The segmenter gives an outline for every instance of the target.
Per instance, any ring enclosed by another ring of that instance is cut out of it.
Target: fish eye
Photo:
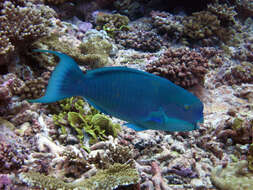
[[[190,108],[190,105],[184,105],[184,109],[187,110],[191,109]]]

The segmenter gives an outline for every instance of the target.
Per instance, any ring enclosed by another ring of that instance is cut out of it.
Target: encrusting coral
[[[223,190],[251,190],[253,185],[253,173],[249,172],[247,168],[248,164],[246,160],[242,160],[242,161],[228,165],[224,168],[221,168],[221,166],[216,167],[212,172],[211,176],[211,180],[214,184],[216,186],[220,189]]]
[[[113,35],[115,31],[119,31],[121,30],[128,29],[128,24],[129,20],[127,16],[125,16],[118,14],[112,14],[100,12],[97,14],[96,21],[97,26],[96,29],[99,30],[104,30],[110,34]]]
[[[180,48],[176,49],[168,48],[164,53],[159,60],[151,64],[147,65],[146,71],[166,78],[170,80],[176,84],[181,86],[185,88],[188,88],[200,83],[200,84],[204,82],[204,77],[207,72],[208,66],[208,62],[206,58],[200,53],[196,51],[185,48]]]
[[[11,0],[2,2],[2,7],[3,7],[0,11],[0,41],[1,45],[0,52],[0,62],[3,63],[7,62],[10,58],[10,53],[14,53],[12,52],[22,46],[23,50],[25,45],[29,44],[40,37],[45,36],[48,32],[48,28],[50,25],[50,18],[54,18],[55,14],[54,10],[45,5],[39,4],[34,4],[29,1],[18,1]]]
[[[94,37],[90,37],[88,40],[81,43],[79,47],[81,51],[85,56],[84,55],[84,60],[88,66],[89,65],[91,68],[95,68],[104,66],[110,62],[109,56],[112,50],[112,44],[106,39],[104,39],[99,36],[92,36]]]
[[[120,31],[115,35],[115,39],[117,43],[119,43],[125,47],[128,48],[132,48],[136,50],[138,50],[152,52],[158,51],[161,47],[162,43],[162,41],[157,35],[154,31],[147,31],[131,28],[127,31]]]
[[[67,183],[61,180],[51,176],[47,176],[35,172],[21,173],[19,176],[20,180],[32,187],[39,187],[45,189],[52,190],[56,189],[69,190],[75,189],[76,190],[95,190],[99,189],[108,190],[113,190],[120,186],[126,186],[136,184],[138,184],[139,180],[139,176],[137,171],[134,167],[129,164],[115,164],[104,170],[99,170],[95,175],[87,179],[81,180],[79,182],[75,182]]]
[[[32,44],[31,47],[34,49],[47,49],[64,53],[70,56],[81,65],[86,63],[86,60],[85,55],[82,54],[80,49],[77,47],[72,45],[69,41],[65,41],[61,39],[59,34],[50,34],[52,35],[41,38]],[[40,65],[41,67],[54,66],[58,63],[57,62],[54,56],[49,54],[40,54],[32,53],[30,56],[34,58]]]

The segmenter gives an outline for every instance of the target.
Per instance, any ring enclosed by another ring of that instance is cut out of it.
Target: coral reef
[[[159,38],[155,32],[151,31],[145,31],[133,29],[132,28],[127,31],[118,32],[116,36],[115,35],[116,42],[121,44],[122,45],[127,48],[132,48],[136,50],[146,51],[150,52],[154,52],[159,50],[161,48],[162,42],[161,38]]]
[[[106,169],[111,165],[115,163],[119,163],[122,164],[130,162],[133,158],[134,157],[133,152],[129,147],[120,145],[117,141],[112,141],[114,140],[109,138],[109,140],[105,141],[99,142],[95,144],[90,147],[91,152],[90,153],[89,162],[95,164],[97,168],[102,169]]]
[[[235,0],[235,3],[239,13],[243,18],[252,17],[253,15],[253,6],[252,1],[248,0]]]
[[[142,18],[144,19],[139,19],[136,21],[131,22],[127,31],[119,31],[115,32],[114,38],[116,42],[120,44],[126,48],[132,48],[136,50],[147,52],[155,52],[159,50],[163,44],[162,41],[162,37],[158,36],[156,31],[152,27],[152,20],[148,18]]]
[[[250,173],[247,169],[247,165],[248,165],[247,161],[243,160],[226,166],[224,167],[226,168],[221,168],[221,166],[216,167],[212,172],[211,179],[215,186],[222,190],[249,190],[252,188],[253,182],[253,173]]]
[[[220,4],[216,3],[214,4],[209,4],[207,10],[211,12],[212,13],[217,16],[220,21],[222,26],[228,26],[232,24],[235,24],[235,17],[237,14],[235,10],[234,11],[234,7],[230,7],[226,4]]]
[[[100,170],[93,176],[88,179],[82,180],[78,182],[67,183],[57,178],[33,172],[25,173],[21,173],[19,176],[20,179],[27,184],[32,187],[37,187],[49,189],[70,189],[68,190],[75,189],[88,189],[93,190],[100,189],[109,190],[113,190],[120,186],[126,186],[134,184],[138,184],[139,178],[137,171],[131,165],[127,164],[113,164],[108,169],[104,170]]]
[[[110,57],[109,56],[113,48],[110,42],[106,39],[104,39],[99,36],[95,36],[91,37],[82,43],[79,47],[82,53],[85,54],[85,58],[86,64],[87,64],[92,68],[102,67],[106,65],[111,63]]]
[[[31,45],[35,49],[48,49],[61,52],[67,54],[75,59],[78,64],[86,66],[90,68],[95,68],[104,66],[111,63],[112,61],[109,56],[113,48],[111,44],[107,38],[102,35],[98,32],[93,30],[88,30],[85,34],[86,39],[82,42],[77,39],[74,36],[70,38],[62,36],[58,34],[53,34],[49,36],[42,38]],[[54,66],[57,62],[53,55],[42,54],[38,56],[38,54],[30,55],[39,63],[41,67]]]
[[[253,64],[247,61],[243,61],[238,64],[234,64],[230,66],[230,67],[226,69],[226,71],[225,73],[219,73],[223,75],[216,78],[221,82],[229,85],[247,83],[252,83],[253,81]]]
[[[45,3],[57,5],[64,3],[66,0],[44,0],[45,2]]]
[[[17,172],[22,166],[29,153],[28,148],[29,148],[14,132],[15,126],[11,123],[1,118],[0,119],[0,169],[1,173]]]
[[[119,13],[124,14],[122,15],[127,15],[129,18],[134,19],[137,17],[141,16],[143,13],[142,9],[143,9],[142,5],[137,1],[127,0],[121,1],[115,0],[117,1],[113,1],[113,7],[114,5],[115,9],[119,11]]]
[[[14,90],[14,94],[17,95],[19,95],[21,99],[36,99],[42,96],[43,96],[44,93],[47,85],[48,84],[49,76],[50,76],[48,72],[44,72],[46,73],[42,73],[42,76],[37,78],[38,79],[33,79],[25,81],[25,83],[21,86],[19,88],[15,88]]]
[[[251,143],[249,149],[247,157],[248,163],[248,167],[251,172],[253,172],[253,143]]]
[[[181,2],[175,1],[169,3],[165,0],[96,0],[92,1],[40,0],[0,0],[0,158],[0,189],[26,190],[31,189],[100,189],[130,190],[205,189],[248,189],[252,187],[253,155],[253,106],[253,69],[252,65],[253,59],[253,23],[251,18],[245,19],[252,15],[252,2],[248,0],[218,0],[198,1],[198,6],[193,5],[197,1],[186,1],[189,7],[181,6]],[[73,97],[51,104],[29,103],[26,99],[34,99],[42,96],[51,73],[58,61],[57,57],[51,54],[32,53],[32,49],[45,49],[59,51],[73,57],[83,71],[104,66],[125,66],[147,71],[166,78],[192,92],[200,98],[204,105],[204,121],[198,130],[187,132],[167,132],[155,130],[135,131],[124,126],[124,121],[112,117],[108,117],[91,107],[80,97]],[[59,19],[54,18],[57,11]]]
[[[171,14],[166,12],[152,11],[151,10],[152,23],[158,30],[161,33],[173,38],[179,39],[182,35],[184,26],[183,27],[182,21],[182,17],[180,16],[175,16]]]
[[[232,35],[232,30],[221,26],[220,21],[216,15],[211,13],[207,11],[202,11],[200,12],[196,12],[191,16],[185,17],[183,20],[184,29],[183,32],[184,36],[185,36],[193,40],[197,40],[206,39],[206,41],[210,41],[209,39],[216,42],[216,43],[220,40],[225,42],[229,40],[231,40],[230,39]],[[226,33],[226,35],[222,34]]]
[[[158,61],[147,65],[146,71],[166,78],[170,80],[176,84],[181,86],[185,88],[188,88],[201,83],[203,84],[204,77],[207,72],[208,66],[208,62],[206,58],[200,53],[195,50],[191,50],[186,48],[182,48],[176,49],[168,48],[163,54]]]
[[[0,13],[0,20],[1,24],[0,29],[1,42],[0,57],[1,63],[7,63],[10,59],[11,54],[15,50],[25,50],[24,46],[29,44],[40,37],[45,36],[48,32],[48,28],[50,25],[50,18],[54,18],[55,14],[54,10],[45,5],[39,4],[34,4],[28,1],[16,1],[4,1],[3,6]]]
[[[33,43],[31,46],[34,49],[46,49],[50,50],[57,51],[67,54],[75,59],[79,64],[84,64],[84,66],[87,62],[85,57],[86,56],[82,54],[80,49],[75,45],[74,47],[73,42],[77,42],[77,44],[80,44],[80,42],[72,38],[71,40],[65,38],[58,34],[52,34],[52,35],[45,37],[42,38]],[[43,68],[50,66],[54,66],[58,63],[57,62],[54,55],[50,54],[42,54],[34,53],[29,55],[30,56]]]

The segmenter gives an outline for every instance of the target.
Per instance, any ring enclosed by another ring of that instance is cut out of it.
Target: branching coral
[[[170,80],[176,84],[181,86],[185,88],[188,88],[200,83],[203,83],[204,77],[207,71],[208,66],[208,62],[206,58],[200,53],[194,50],[185,49],[183,48],[175,49],[169,48],[171,49],[167,49],[159,60],[147,66],[146,70],[151,73],[164,77]]]
[[[139,183],[139,179],[138,172],[131,165],[123,164],[113,164],[108,169],[104,170],[99,170],[96,175],[88,179],[77,182],[67,183],[59,179],[50,176],[46,176],[42,174],[36,173],[35,172],[21,173],[19,176],[20,179],[27,184],[32,187],[38,187],[51,190],[58,189],[73,190],[71,189],[82,190],[86,189],[93,190],[100,189],[107,190],[111,190],[115,189],[120,186],[126,186]]]
[[[25,159],[27,158],[28,152],[28,147],[26,147],[21,143],[23,143],[16,134],[12,131],[15,128],[13,124],[1,118],[0,119],[0,169],[1,173],[3,173],[12,171],[12,172],[16,171],[20,169],[24,163]]]
[[[127,48],[132,48],[136,50],[148,51],[153,52],[157,51],[161,48],[162,44],[162,42],[161,38],[159,38],[155,32],[151,31],[145,31],[132,28],[128,30],[130,31],[123,31],[117,32],[117,34],[115,36],[116,42],[121,44],[122,45]]]
[[[102,38],[98,36],[93,36],[95,37],[90,37],[87,41],[83,42],[79,47],[81,51],[84,55],[84,60],[88,66],[89,65],[91,68],[95,68],[104,66],[110,62],[109,55],[111,53],[112,49],[112,44],[106,39],[102,39]]]
[[[239,63],[241,64],[231,66],[224,74],[222,78],[221,77],[221,82],[231,85],[235,84],[248,83],[252,83],[253,81],[253,67],[252,63],[245,61],[243,62]]]
[[[20,95],[21,99],[36,99],[40,97],[44,94],[44,90],[46,87],[48,79],[44,79],[46,78],[39,77],[39,78],[32,80],[30,80],[26,81],[24,85],[19,88],[16,88],[15,91],[15,95]]]
[[[168,12],[151,11],[152,23],[162,34],[167,34],[168,36],[180,38],[183,32],[183,30],[182,17],[177,16],[167,13]]]
[[[221,40],[227,40],[227,39],[230,35],[229,30],[225,30],[227,29],[222,27],[221,28],[220,21],[217,16],[211,13],[206,11],[201,11],[203,12],[197,12],[192,14],[194,15],[184,18],[183,22],[184,26],[184,32],[183,30],[184,35],[190,38],[190,39],[197,40],[213,37],[223,38],[225,38]],[[228,35],[221,35],[225,33]]]
[[[234,11],[234,7],[230,7],[226,4],[220,4],[216,3],[214,4],[209,4],[208,7],[208,11],[209,11],[217,16],[220,21],[221,21],[221,25],[226,26],[226,25],[228,26],[235,23],[234,15],[235,17],[237,14],[235,10]]]
[[[48,26],[50,25],[50,18],[54,17],[55,13],[52,9],[44,5],[38,4],[36,5],[28,1],[27,2],[23,1],[17,1],[12,0],[8,1],[4,1],[3,5],[3,9],[1,9],[0,16],[0,20],[1,24],[0,26],[1,46],[0,51],[1,49],[0,55],[7,53],[9,53],[15,49],[30,43],[35,40],[42,36],[46,35],[48,30]],[[1,59],[7,59],[6,55]]]

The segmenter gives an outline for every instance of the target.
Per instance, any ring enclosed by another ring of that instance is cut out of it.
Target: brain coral
[[[164,53],[159,60],[151,64],[147,65],[146,71],[166,78],[170,80],[176,84],[181,86],[185,88],[188,88],[200,83],[203,83],[205,74],[206,74],[208,66],[208,62],[206,58],[200,53],[195,50],[191,50],[187,48],[181,48],[175,49],[169,48]]]

